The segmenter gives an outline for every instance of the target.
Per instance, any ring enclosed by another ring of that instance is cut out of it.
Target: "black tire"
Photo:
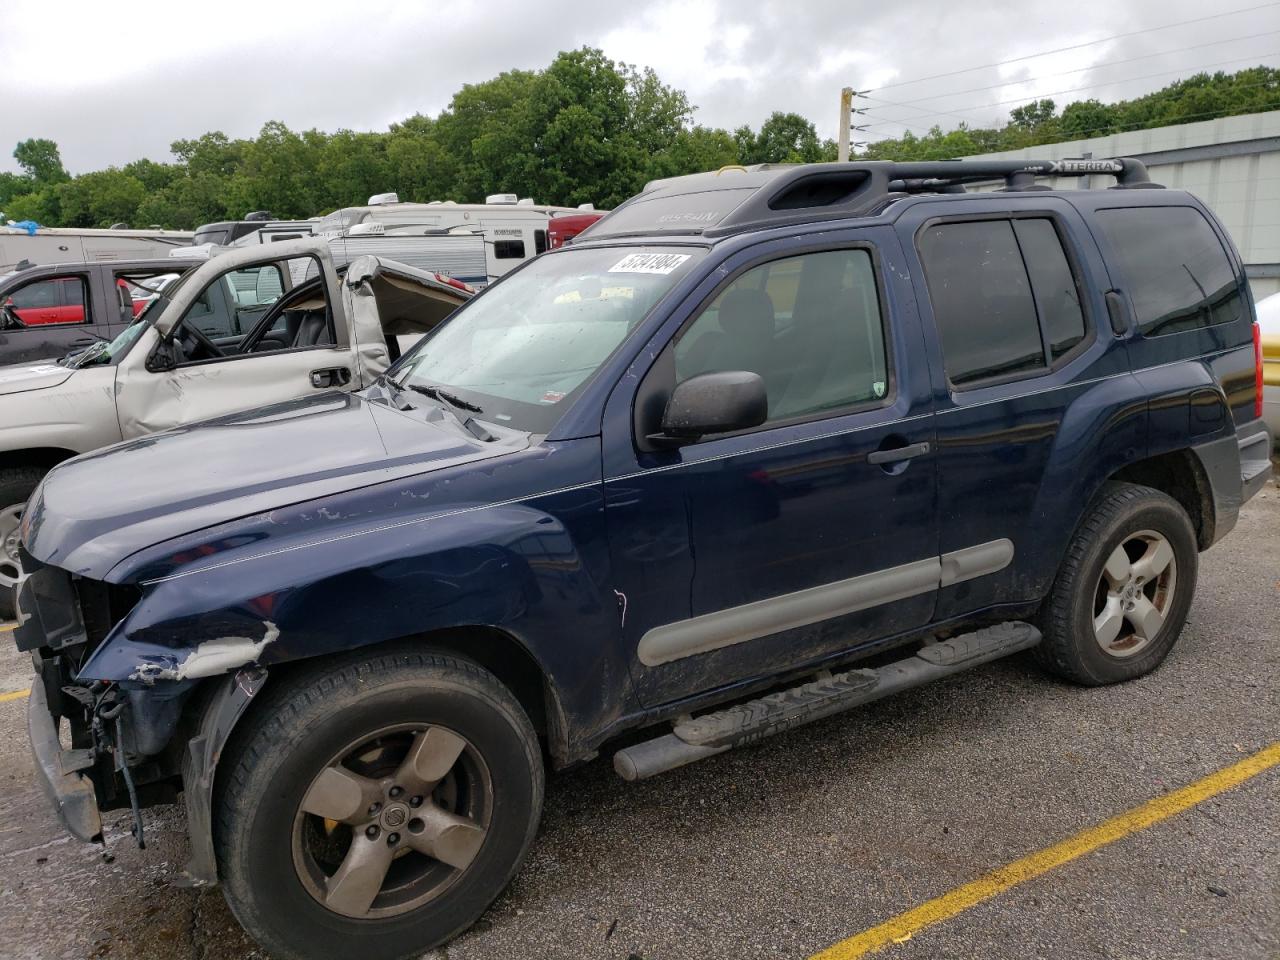
[[[0,511],[27,501],[46,472],[43,468],[33,467],[13,467],[0,469]],[[0,586],[0,621],[8,621],[15,617],[15,599],[13,590],[7,586]],[[13,560],[8,554],[8,546],[0,542],[0,567],[6,575],[13,576]],[[0,540],[6,539],[7,529],[0,529]]]
[[[1152,671],[1165,659],[1183,628],[1195,588],[1198,558],[1196,535],[1188,515],[1179,503],[1159,490],[1134,484],[1113,482],[1104,488],[1075,532],[1039,619],[1044,641],[1034,649],[1034,656],[1047,671],[1079,684],[1094,686],[1134,679]],[[1094,619],[1100,600],[1104,567],[1114,551],[1141,532],[1151,532],[1164,538],[1172,549],[1176,579],[1161,625],[1141,648],[1128,657],[1109,654],[1095,634]]]
[[[540,820],[545,777],[539,742],[528,717],[511,693],[490,673],[470,661],[433,652],[402,651],[376,653],[307,668],[271,688],[237,730],[220,767],[215,805],[215,844],[225,896],[235,916],[250,935],[277,957],[373,960],[417,956],[468,928],[505,888],[524,859]],[[430,900],[395,916],[351,918],[329,910],[306,886],[296,865],[295,818],[309,787],[335,754],[357,737],[406,723],[446,727],[469,742],[487,767],[492,796],[487,832],[472,861]]]

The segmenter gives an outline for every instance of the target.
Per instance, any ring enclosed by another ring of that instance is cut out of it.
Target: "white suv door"
[[[181,284],[153,326],[147,329],[117,368],[116,402],[122,436],[128,438],[334,388],[355,389],[362,386],[337,276],[327,243],[305,238],[219,255],[194,270]]]

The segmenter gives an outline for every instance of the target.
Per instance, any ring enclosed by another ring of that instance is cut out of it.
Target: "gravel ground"
[[[1006,863],[1242,758],[1280,738],[1280,492],[1273,486],[1248,505],[1232,537],[1203,557],[1198,595],[1182,639],[1160,671],[1132,684],[1088,691],[1042,677],[1025,659],[1006,661],[636,785],[622,783],[606,760],[550,779],[543,828],[523,872],[479,924],[434,958],[611,958],[637,960],[777,957],[802,958]],[[1200,806],[1011,890],[884,952],[885,957],[1249,959],[1280,957],[1280,767]],[[135,850],[121,814],[109,815],[110,860],[61,834],[32,778],[22,700],[0,703],[0,958],[244,958],[258,956],[215,890],[198,893],[170,885],[187,856],[182,819],[173,807],[147,811],[148,850]],[[26,666],[8,644],[0,643],[0,692],[26,686]]]

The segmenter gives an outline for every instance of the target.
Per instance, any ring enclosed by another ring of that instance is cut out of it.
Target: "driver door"
[[[117,376],[117,405],[122,435],[127,438],[310,395],[332,388],[356,389],[360,384],[337,275],[326,243],[309,239],[272,245],[269,257],[261,247],[217,256],[193,272],[155,322],[120,364]],[[316,292],[297,302],[293,278],[322,277]],[[299,305],[285,316],[272,305],[282,296]],[[245,336],[247,316],[256,334]]]

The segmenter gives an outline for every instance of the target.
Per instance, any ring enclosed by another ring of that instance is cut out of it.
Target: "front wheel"
[[[45,471],[34,467],[0,468],[0,621],[13,619],[15,612],[15,588],[22,575],[19,553],[19,528],[26,501],[34,491]]]
[[[1103,491],[1074,535],[1041,615],[1042,642],[1034,654],[1047,669],[1065,678],[1091,686],[1132,679],[1150,672],[1164,660],[1183,629],[1196,584],[1198,553],[1194,529],[1183,507],[1163,492],[1135,484],[1113,483]]]
[[[489,673],[470,661],[427,653],[384,653],[305,672],[288,679],[259,704],[236,735],[219,780],[216,846],[227,901],[245,929],[276,956],[304,958],[323,957],[377,960],[418,955],[469,927],[506,886],[525,856],[539,821],[545,779],[537,737],[517,700]]]

